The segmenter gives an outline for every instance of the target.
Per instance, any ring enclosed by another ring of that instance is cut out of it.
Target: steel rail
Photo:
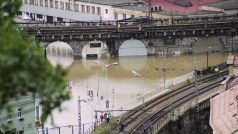
[[[188,101],[193,99],[195,95],[195,91],[192,89],[191,88],[191,93],[187,94],[184,96],[176,100],[172,100],[174,101],[170,103],[172,103],[174,107],[171,107],[171,104],[168,103],[168,104],[157,112],[153,114],[149,117],[147,118],[137,126],[134,130],[135,131],[130,132],[130,134],[140,134],[144,133],[144,131],[148,130],[153,124],[164,116],[174,108],[175,108],[183,104]],[[199,88],[198,93],[199,91],[199,95],[206,92],[219,86],[222,79],[219,80],[214,82],[203,87]]]

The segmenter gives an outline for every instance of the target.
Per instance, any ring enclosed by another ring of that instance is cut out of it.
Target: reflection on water
[[[119,57],[119,64],[121,67],[127,71],[138,70],[142,70],[144,68],[147,63],[147,56],[131,56],[125,57],[127,56],[121,56],[123,57]]]
[[[59,64],[60,65],[64,67],[65,68],[70,67],[68,66],[72,65],[73,61],[74,61],[73,52],[72,48],[67,44],[63,42],[57,41],[52,43],[46,48],[47,52],[47,58],[52,65],[55,66]]]

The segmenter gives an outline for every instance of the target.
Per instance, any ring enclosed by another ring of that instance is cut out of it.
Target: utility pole
[[[79,130],[79,134],[81,134],[81,103],[80,96],[78,96],[78,124]]]
[[[208,54],[209,52],[207,50],[206,54],[207,58],[207,69],[208,67]]]
[[[197,78],[196,63],[196,59],[197,58],[193,57],[193,61],[194,75],[195,84],[194,88],[195,92],[195,101],[196,115],[195,120],[196,132],[199,134],[200,133],[200,129],[199,116],[199,100],[198,96],[199,98],[198,89]]]
[[[158,71],[163,71],[163,88],[165,91],[166,87],[166,72],[169,70],[184,70],[182,69],[168,68],[166,68],[166,57],[165,56],[167,55],[164,54],[164,60],[163,58],[164,62],[163,60],[164,64],[163,66],[165,67],[161,68],[157,68],[156,66],[155,70]]]

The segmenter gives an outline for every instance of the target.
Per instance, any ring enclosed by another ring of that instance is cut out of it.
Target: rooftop
[[[219,8],[229,9],[236,8],[238,7],[238,1],[236,0],[151,0],[151,7],[160,7],[163,9],[159,11],[154,11],[153,14],[169,15],[173,16],[180,15],[193,15],[212,14],[216,14],[220,12],[205,11],[201,11],[199,7],[202,6],[209,6]],[[82,2],[91,3],[105,5],[111,6],[115,8],[118,8],[132,10],[146,12],[148,11],[149,1],[150,0],[122,0],[118,1],[114,0],[75,0],[78,1]]]
[[[224,10],[238,9],[238,1],[236,0],[224,0],[226,1],[222,1],[215,3],[207,4],[207,6],[209,6],[219,8],[226,9]]]
[[[210,124],[213,129],[214,132],[217,133],[222,134],[226,134],[231,133],[237,130],[238,126],[237,119],[238,119],[237,110],[237,102],[236,97],[238,93],[238,88],[232,88],[230,89],[225,91],[214,97],[210,99],[211,104],[210,109],[211,109],[210,116]]]

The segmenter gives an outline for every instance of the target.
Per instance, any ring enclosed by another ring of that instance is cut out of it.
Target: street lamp
[[[206,52],[207,60],[207,68],[208,66],[208,60],[209,52],[211,52],[211,46],[209,46],[209,50]]]
[[[142,103],[144,109],[145,106],[145,102],[144,89],[145,88],[143,75],[133,70],[132,73],[135,77],[141,78],[143,82],[143,92]]]
[[[107,112],[109,107],[108,93],[107,87],[108,83],[108,79],[107,81],[108,77],[108,74],[107,69],[112,65],[118,65],[118,63],[116,62],[108,64],[106,64],[102,62],[98,61],[94,61],[94,63],[98,64],[102,64],[104,67],[106,71],[105,74],[106,72],[106,94],[107,98],[106,103]]]

